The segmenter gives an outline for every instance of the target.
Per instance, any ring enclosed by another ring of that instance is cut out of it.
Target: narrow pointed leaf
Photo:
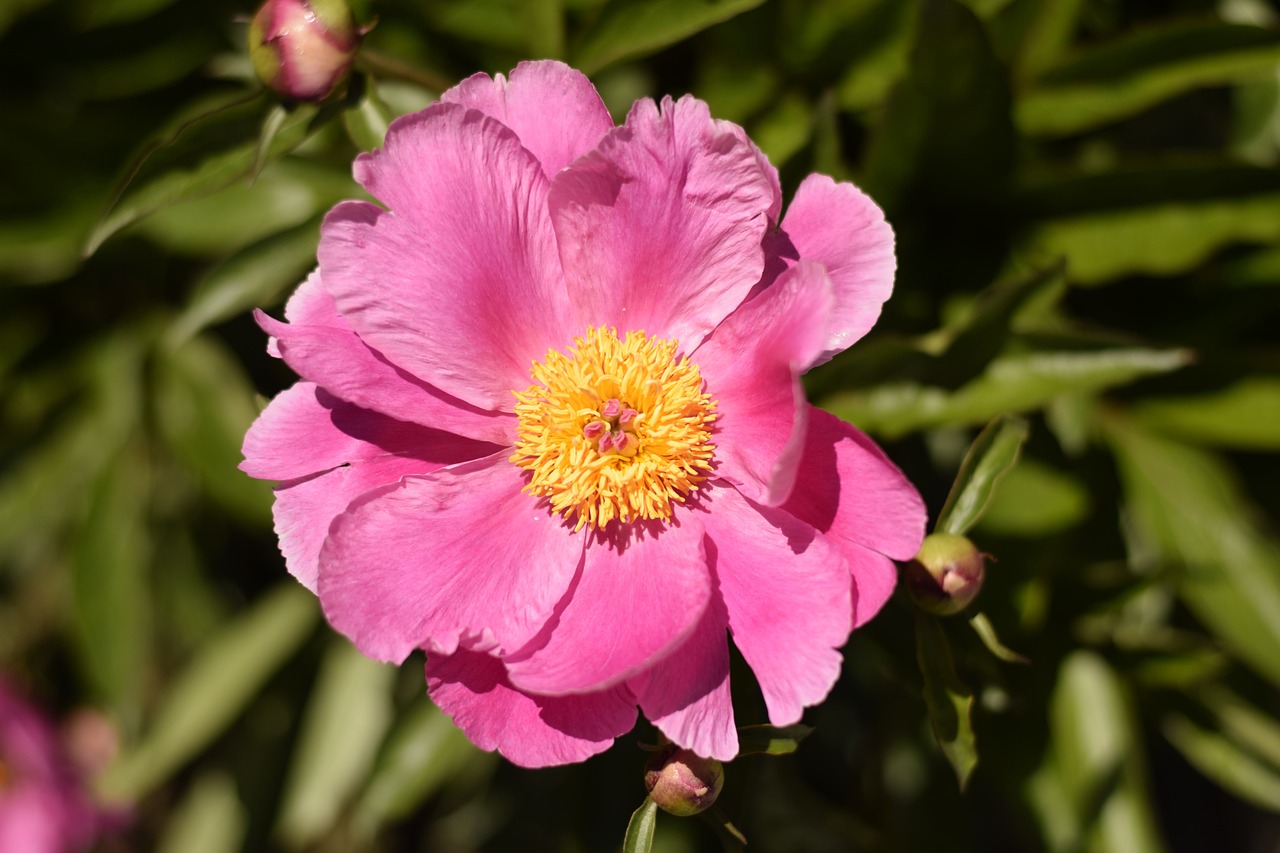
[[[956,671],[946,636],[937,619],[919,612],[916,617],[917,662],[923,677],[924,698],[935,739],[956,774],[959,785],[963,791],[978,762],[977,746],[971,719],[973,693],[960,679]]]

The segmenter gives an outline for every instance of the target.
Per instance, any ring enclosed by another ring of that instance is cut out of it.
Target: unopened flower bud
[[[925,538],[915,559],[906,566],[905,577],[908,591],[912,598],[922,609],[937,615],[950,615],[964,609],[980,591],[984,577],[984,555],[964,536],[945,533],[934,533]]]
[[[720,761],[701,757],[686,749],[670,746],[656,754],[648,763],[645,775],[645,786],[655,803],[666,812],[679,816],[688,816],[702,812],[713,804],[721,791],[724,779],[723,765]]]
[[[351,11],[344,0],[266,0],[255,15],[249,30],[249,52],[256,74],[270,89],[287,98],[302,101],[320,101],[330,95],[345,78],[351,69],[361,34]]]

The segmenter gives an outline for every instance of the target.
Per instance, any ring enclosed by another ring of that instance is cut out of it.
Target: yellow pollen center
[[[516,394],[517,440],[510,460],[533,475],[524,491],[549,500],[553,511],[565,517],[576,516],[576,530],[588,524],[602,530],[610,521],[670,520],[674,503],[681,503],[701,485],[712,467],[713,449],[710,424],[715,420],[715,401],[704,390],[699,368],[685,357],[676,357],[677,342],[632,331],[620,340],[615,329],[592,327],[564,354],[553,350],[531,369],[532,386]]]

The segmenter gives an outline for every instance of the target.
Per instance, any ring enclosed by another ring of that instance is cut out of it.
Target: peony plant
[[[245,437],[243,471],[276,482],[274,515],[286,566],[318,599],[330,623],[369,657],[397,663],[424,649],[429,695],[476,744],[527,767],[576,762],[602,751],[635,724],[638,707],[669,740],[700,755],[728,761],[739,748],[729,684],[729,637],[752,668],[774,725],[790,725],[831,691],[849,633],[879,611],[896,583],[894,560],[910,560],[922,540],[926,513],[917,491],[865,434],[807,403],[799,376],[853,344],[873,326],[894,282],[893,234],[878,207],[855,186],[815,174],[801,183],[785,214],[777,172],[739,126],[713,119],[706,104],[691,97],[638,101],[618,127],[587,77],[559,62],[521,63],[508,77],[477,74],[444,93],[437,104],[393,122],[382,148],[355,160],[354,176],[381,204],[353,200],[337,205],[323,221],[316,268],[286,304],[283,322],[258,312],[270,349],[302,377],[269,404]]]

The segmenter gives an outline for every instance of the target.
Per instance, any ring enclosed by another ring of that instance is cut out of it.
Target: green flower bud
[[[965,536],[945,533],[935,533],[926,537],[915,559],[906,565],[905,576],[908,592],[917,605],[928,612],[938,615],[949,615],[962,611],[975,597],[983,585],[985,557]]]
[[[658,752],[647,764],[644,780],[647,791],[658,806],[668,813],[679,816],[689,816],[703,811],[713,804],[721,791],[724,779],[723,764],[718,760],[703,758],[688,750],[671,745]]]
[[[351,70],[361,34],[351,11],[344,0],[267,0],[255,15],[250,26],[248,42],[250,57],[257,75],[271,89],[286,98],[302,101],[319,101],[331,95]]]

